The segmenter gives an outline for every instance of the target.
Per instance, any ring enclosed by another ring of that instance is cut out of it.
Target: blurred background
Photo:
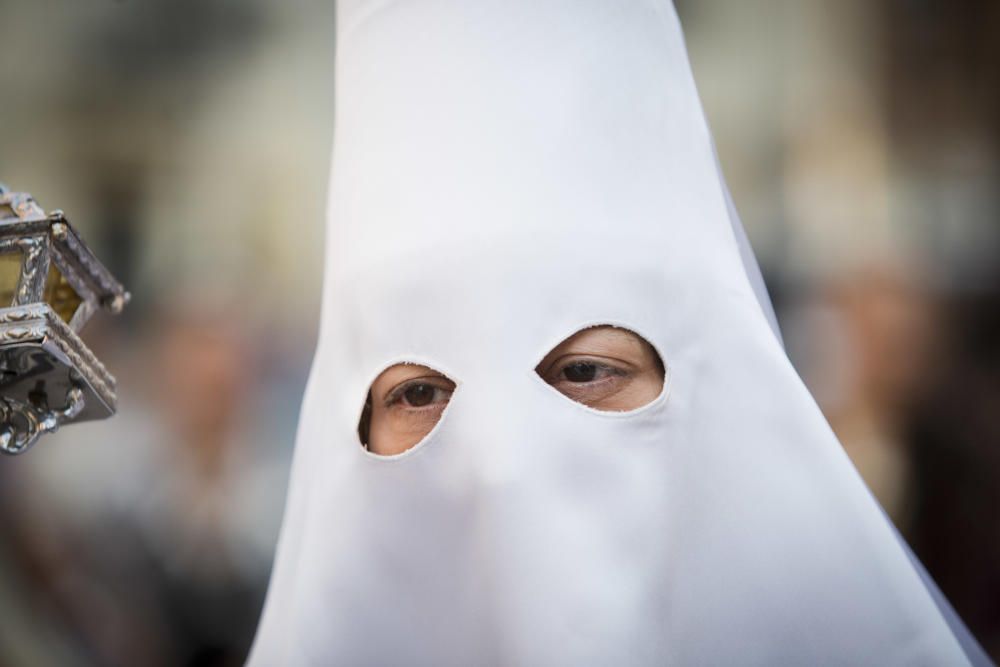
[[[333,113],[334,8],[332,0],[0,0],[0,181],[33,193],[46,209],[61,208],[135,297],[122,317],[96,317],[83,337],[120,380],[120,414],[109,422],[74,426],[46,439],[25,457],[0,460],[0,665],[238,665],[244,659],[260,611],[282,510],[297,413],[315,341],[322,267],[323,214]],[[1000,274],[1000,2],[970,0],[679,0],[693,65],[728,180],[773,294],[790,355],[862,474],[959,612],[993,657],[1000,658]]]

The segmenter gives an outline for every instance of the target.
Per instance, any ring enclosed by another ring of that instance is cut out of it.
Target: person
[[[251,665],[807,665],[962,665],[988,662],[882,513],[788,361],[760,276],[719,170],[673,7],[666,0],[344,0],[338,6],[336,118],[320,337],[301,415],[285,517],[265,607],[249,660]]]

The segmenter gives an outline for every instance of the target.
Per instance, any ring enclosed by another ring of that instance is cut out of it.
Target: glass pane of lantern
[[[55,262],[51,262],[45,286],[44,299],[59,317],[68,323],[80,305],[82,300],[57,267]]]
[[[12,207],[8,204],[0,204],[0,219],[7,218],[16,217],[16,214]]]
[[[0,307],[6,308],[12,306],[21,271],[22,261],[22,253],[19,249],[14,251],[0,254]]]

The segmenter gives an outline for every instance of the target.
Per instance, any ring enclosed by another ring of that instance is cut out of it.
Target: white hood
[[[968,658],[925,584],[780,347],[757,268],[720,176],[674,10],[667,0],[353,0],[341,2],[338,16],[337,111],[328,223],[326,276],[320,342],[303,406],[284,525],[265,611],[251,657],[253,665],[962,665]],[[664,394],[637,412],[605,414],[574,403],[544,383],[533,368],[562,339],[591,324],[616,324],[638,332],[658,349],[668,370]],[[369,386],[382,369],[402,360],[425,364],[447,374],[459,385],[437,428],[418,446],[394,458],[375,457],[358,444],[357,423]]]

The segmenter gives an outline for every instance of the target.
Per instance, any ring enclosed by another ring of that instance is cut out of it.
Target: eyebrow
[[[582,330],[552,350],[557,350],[565,344],[567,350],[572,350],[578,345],[584,344],[588,334],[593,331],[593,335],[601,336],[596,341],[590,340],[587,344],[596,345],[600,347],[608,346],[618,343],[625,343],[644,351],[643,345],[649,345],[643,338],[631,332],[617,328],[596,328]],[[608,335],[616,340],[608,340]]]

